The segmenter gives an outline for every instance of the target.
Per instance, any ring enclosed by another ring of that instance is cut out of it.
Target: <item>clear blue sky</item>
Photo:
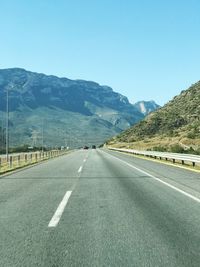
[[[194,0],[88,0],[0,0],[0,23],[1,27],[0,56],[0,68],[21,67],[28,70],[52,74],[73,79],[81,79],[92,80],[102,84],[111,86],[114,90],[127,96],[131,102],[154,99],[158,104],[163,104],[200,79],[200,0]]]

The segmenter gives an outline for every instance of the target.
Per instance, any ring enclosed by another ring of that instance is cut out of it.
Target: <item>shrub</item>
[[[177,144],[175,145],[174,145],[170,147],[170,151],[174,153],[185,153],[185,151],[183,147],[178,144]]]
[[[153,147],[153,151],[155,151],[166,152],[167,150],[167,148],[162,146],[155,146],[157,147]]]
[[[187,134],[187,138],[192,139],[194,139],[196,136],[194,132],[190,132]]]

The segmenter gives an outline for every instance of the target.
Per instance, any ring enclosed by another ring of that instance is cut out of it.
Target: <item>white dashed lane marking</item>
[[[60,220],[66,206],[71,195],[72,191],[67,191],[59,205],[56,211],[53,216],[48,225],[48,227],[56,227]]]
[[[78,171],[79,174],[82,170],[83,166],[81,166]]]

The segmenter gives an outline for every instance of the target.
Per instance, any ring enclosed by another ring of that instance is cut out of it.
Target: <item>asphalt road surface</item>
[[[0,178],[0,267],[22,267],[43,266],[47,267],[78,266],[118,266],[124,266],[153,267],[162,266],[185,267],[200,267],[200,174],[183,169],[135,157],[114,151],[89,149],[77,151],[62,157],[56,158],[35,166]]]

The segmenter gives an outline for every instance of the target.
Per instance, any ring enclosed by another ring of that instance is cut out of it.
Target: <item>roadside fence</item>
[[[28,153],[10,154],[9,153],[8,159],[8,161],[6,156],[0,156],[0,173],[3,173],[12,170],[22,167],[27,166],[32,164],[60,156],[68,153],[70,151],[62,150],[51,150],[53,151],[38,152]]]

